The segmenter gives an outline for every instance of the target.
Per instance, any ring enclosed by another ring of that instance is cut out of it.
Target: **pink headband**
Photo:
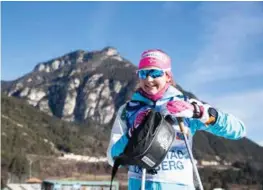
[[[152,50],[148,50],[142,53],[140,62],[139,63],[139,69],[141,69],[147,67],[157,67],[161,69],[170,70],[171,70],[171,60],[169,56],[162,51],[157,49],[150,49]]]

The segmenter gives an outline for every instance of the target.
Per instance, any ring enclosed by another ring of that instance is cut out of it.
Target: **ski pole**
[[[191,162],[193,166],[194,171],[196,175],[198,184],[200,188],[200,190],[204,190],[203,187],[200,177],[198,170],[194,162],[194,158],[190,147],[185,133],[184,128],[184,123],[182,118],[177,118],[179,124],[180,130],[183,134],[184,140],[189,154]]]
[[[145,190],[145,182],[146,174],[146,170],[144,167],[142,170],[142,177],[141,186],[141,190]]]

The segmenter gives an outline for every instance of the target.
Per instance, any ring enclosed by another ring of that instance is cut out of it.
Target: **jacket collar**
[[[170,85],[167,90],[164,94],[162,98],[161,98],[156,101],[155,102],[147,98],[140,93],[139,92],[135,92],[132,96],[131,100],[134,101],[139,101],[149,105],[160,105],[164,103],[164,102],[168,102],[170,100],[174,99],[174,97],[180,98],[184,98],[183,93],[174,87]]]

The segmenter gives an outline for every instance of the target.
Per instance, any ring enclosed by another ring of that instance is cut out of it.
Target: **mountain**
[[[131,95],[136,88],[137,82],[136,72],[137,67],[121,56],[115,48],[111,47],[107,47],[99,51],[93,51],[89,52],[81,50],[74,51],[48,61],[39,63],[31,72],[13,81],[1,81],[2,103],[2,111],[1,115],[2,121],[2,150],[1,154],[2,160],[2,168],[9,172],[20,173],[26,173],[27,156],[31,154],[38,155],[47,155],[56,157],[63,153],[72,153],[84,155],[106,156],[106,149],[113,120],[118,109]],[[260,169],[263,168],[263,148],[252,141],[246,138],[234,141],[215,136],[205,132],[197,132],[194,138],[193,152],[200,165],[205,165],[212,166],[216,161],[217,165],[228,167],[243,167],[245,163],[253,163],[251,167]],[[195,94],[185,91],[179,84],[177,88],[189,96],[196,98]]]
[[[135,73],[136,67],[127,60],[121,57],[115,48],[107,47],[100,51],[86,52],[82,50],[78,50],[45,62],[37,64],[33,71],[18,79],[8,83],[6,82],[2,83],[2,92],[10,96],[18,97],[24,99],[29,103],[45,113],[61,118],[67,121],[73,121],[84,122],[90,119],[98,123],[103,124],[109,123],[112,119],[116,110],[127,98],[131,93],[130,89],[134,89],[137,81]]]
[[[2,88],[1,91],[8,96],[18,97],[25,100],[38,109],[48,114],[62,119],[67,121],[84,122],[91,120],[100,124],[109,124],[114,117],[117,110],[130,96],[135,89],[138,82],[136,75],[136,71],[137,67],[121,56],[115,48],[111,47],[106,47],[100,51],[95,51],[87,52],[82,50],[78,50],[36,65],[33,71],[13,81],[1,81]],[[179,85],[178,89],[182,89]]]

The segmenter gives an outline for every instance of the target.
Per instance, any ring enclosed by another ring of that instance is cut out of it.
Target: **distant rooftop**
[[[43,183],[57,184],[64,185],[73,185],[77,184],[91,186],[96,186],[101,185],[102,187],[102,185],[106,186],[104,185],[109,185],[110,187],[110,181],[82,181],[66,180],[50,180],[46,179],[48,180],[43,180]],[[114,181],[113,180],[112,185],[116,187],[117,190],[119,186],[119,182],[118,181]]]

